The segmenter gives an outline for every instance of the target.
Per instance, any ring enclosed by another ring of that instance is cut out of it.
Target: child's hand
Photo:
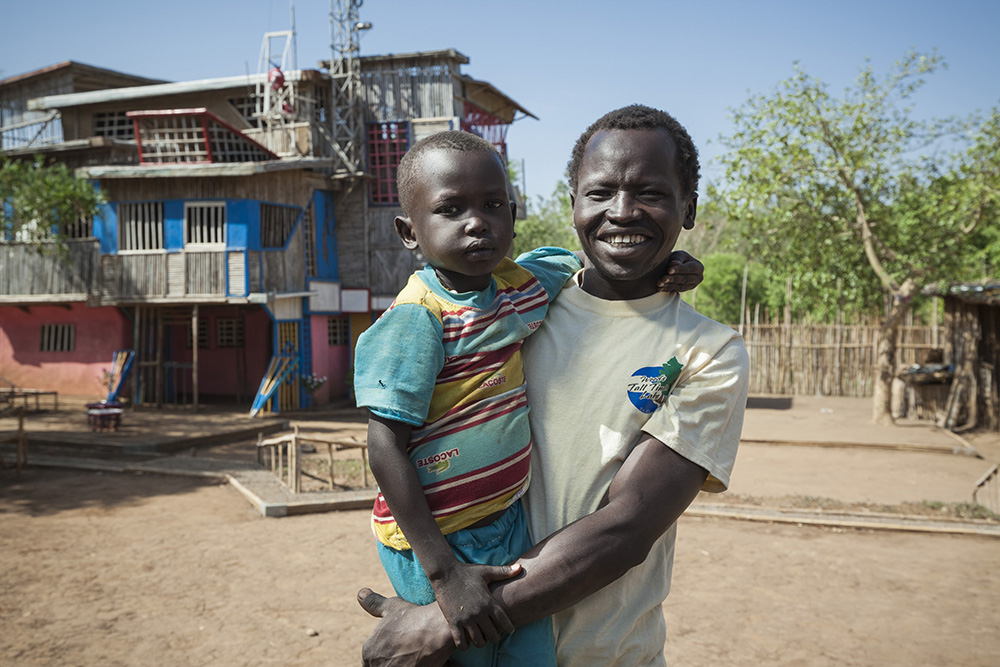
[[[511,634],[515,628],[506,614],[490,593],[489,586],[491,582],[507,579],[519,575],[522,567],[517,563],[506,566],[493,566],[469,564],[455,561],[454,566],[444,578],[432,583],[439,606],[449,624],[456,647],[460,650],[467,649],[470,643],[482,648],[487,642],[497,643],[503,634]]]
[[[673,251],[670,256],[670,261],[665,274],[658,282],[659,290],[665,292],[682,292],[692,289],[702,282],[704,278],[704,265],[698,260],[685,251]]]

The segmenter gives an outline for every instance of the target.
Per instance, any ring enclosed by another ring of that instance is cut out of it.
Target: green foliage
[[[556,246],[578,251],[581,247],[572,225],[572,209],[570,201],[568,184],[562,179],[557,184],[551,196],[547,199],[540,197],[529,203],[526,220],[516,220],[515,229],[517,236],[514,241],[514,256],[541,246]]]
[[[1000,201],[1000,119],[996,108],[987,119],[920,121],[913,118],[911,98],[929,75],[946,66],[939,55],[910,53],[881,80],[867,65],[842,96],[831,95],[826,84],[798,69],[772,93],[752,95],[743,106],[733,111],[734,133],[720,140],[728,151],[722,160],[726,172],[723,187],[710,187],[709,199],[719,202],[728,218],[740,221],[748,255],[769,271],[769,290],[784,289],[783,278],[792,276],[795,306],[827,319],[839,302],[846,308],[871,311],[883,305],[886,290],[906,300],[916,286],[933,281],[965,280],[999,273],[1000,236],[994,224]]]
[[[103,195],[85,180],[76,178],[65,164],[58,163],[46,165],[42,157],[38,155],[32,162],[23,162],[0,156],[0,202],[4,203],[0,226],[0,239],[35,243],[42,247],[42,241],[63,241],[66,226],[97,215],[99,208],[104,202]]]
[[[698,311],[717,321],[733,325],[740,321],[740,309],[742,296],[744,269],[747,268],[747,286],[746,303],[749,308],[758,303],[773,308],[779,307],[783,298],[784,282],[781,283],[782,290],[774,295],[769,294],[767,281],[769,276],[760,266],[752,263],[748,264],[746,259],[740,255],[728,253],[714,253],[699,258],[705,266],[704,279],[697,289],[696,295],[684,297],[689,301],[693,300]]]

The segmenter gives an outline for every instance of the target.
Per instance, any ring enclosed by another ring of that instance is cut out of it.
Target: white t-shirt
[[[533,439],[532,478],[525,500],[532,536],[536,542],[570,523],[595,511],[626,457],[645,432],[710,472],[704,490],[725,491],[736,455],[747,396],[749,360],[741,338],[734,330],[700,315],[677,295],[658,294],[631,301],[606,301],[588,294],[575,285],[568,285],[551,306],[542,327],[524,345],[524,362]],[[646,561],[585,600],[553,616],[559,666],[665,664],[663,654],[666,632],[661,606],[669,592],[676,524],[655,543]]]

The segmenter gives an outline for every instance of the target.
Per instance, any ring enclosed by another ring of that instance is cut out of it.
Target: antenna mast
[[[364,175],[362,162],[363,130],[364,126],[361,100],[362,90],[360,72],[360,32],[371,28],[371,24],[359,21],[359,10],[364,0],[330,0],[331,37],[331,52],[330,73],[332,81],[333,110],[332,117],[332,135],[334,176],[351,177]]]

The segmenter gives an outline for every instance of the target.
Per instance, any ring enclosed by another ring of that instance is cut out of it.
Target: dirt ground
[[[265,520],[229,485],[189,478],[31,468],[17,480],[10,470],[0,472],[0,665],[155,665],[358,665],[360,646],[374,624],[357,606],[353,596],[363,584],[384,592],[389,588],[375,555],[366,511],[335,512]],[[993,538],[772,524],[690,516],[681,518],[672,592],[666,604],[668,662],[677,665],[995,665],[1000,651],[1000,581],[1000,540]],[[753,443],[742,445],[731,490],[734,501],[780,506],[823,501],[844,505],[867,503],[883,509],[923,507],[931,511],[969,500],[971,485],[1000,455],[998,438],[969,437],[985,458],[935,453],[812,447]],[[804,401],[799,430],[793,412],[749,415],[745,438],[772,430],[809,440],[819,414],[847,424],[837,439],[913,441],[925,436],[902,429],[877,433],[850,411],[864,408],[835,403],[836,414],[817,412],[828,407]]]

